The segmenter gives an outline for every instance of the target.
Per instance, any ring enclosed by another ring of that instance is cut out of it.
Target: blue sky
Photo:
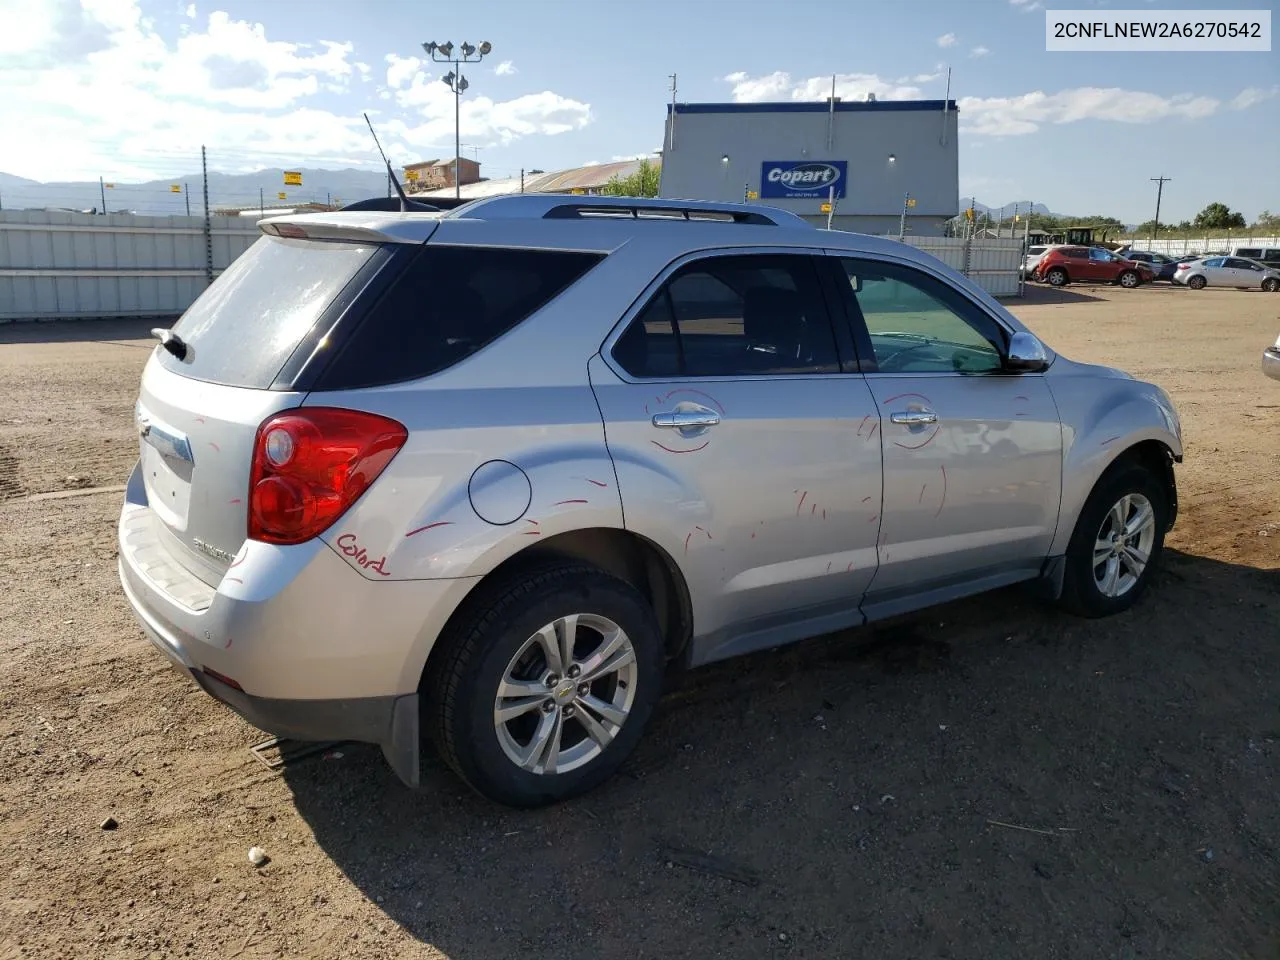
[[[1217,199],[1253,218],[1264,208],[1280,211],[1275,159],[1280,154],[1280,53],[1045,53],[1043,9],[1037,0],[628,0],[469,0],[463,4],[392,0],[0,0],[0,124],[0,171],[41,179],[151,179],[189,171],[207,142],[213,168],[239,172],[263,166],[370,166],[372,149],[360,113],[368,109],[395,163],[452,155],[453,96],[439,78],[446,69],[424,61],[420,41],[491,41],[494,52],[469,72],[462,113],[463,154],[480,158],[484,175],[494,177],[649,153],[660,146],[670,73],[678,74],[681,101],[821,99],[836,73],[840,95],[852,98],[873,90],[880,99],[941,98],[949,65],[953,97],[960,102],[960,191],[988,204],[1031,199],[1063,212],[1111,214],[1134,223],[1154,210],[1154,176],[1168,176],[1161,219],[1178,221]],[[1089,9],[1194,9],[1211,3],[1075,0],[1054,7]]]

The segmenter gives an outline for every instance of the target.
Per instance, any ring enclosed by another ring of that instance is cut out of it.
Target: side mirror
[[[1014,333],[1011,338],[1008,351],[1004,359],[1004,369],[1014,372],[1040,372],[1048,367],[1048,354],[1043,344],[1031,333],[1019,331]]]

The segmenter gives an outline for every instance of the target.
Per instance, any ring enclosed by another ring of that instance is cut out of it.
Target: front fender
[[[1050,552],[1053,557],[1065,552],[1084,504],[1102,476],[1116,461],[1138,445],[1153,441],[1164,447],[1175,461],[1181,461],[1183,452],[1177,415],[1164,392],[1153,385],[1127,379],[1089,378],[1066,378],[1066,384],[1052,384],[1062,418],[1063,440],[1062,502],[1058,527]]]

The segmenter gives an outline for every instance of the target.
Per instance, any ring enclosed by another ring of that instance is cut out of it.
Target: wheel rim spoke
[[[563,729],[562,715],[558,711],[548,714],[543,714],[529,743],[520,753],[520,767],[535,773],[554,772],[558,759],[560,742]]]
[[[562,658],[556,622],[544,627],[534,635],[537,640],[546,660],[549,672],[557,676],[563,676],[565,671],[565,664]]]
[[[601,722],[587,709],[580,709],[576,716],[593,742],[602,748],[606,747],[613,739],[616,729],[611,729]]]
[[[507,723],[514,719],[540,707],[546,699],[545,695],[536,698],[531,697],[507,700],[500,706],[495,709],[495,720],[500,723]]]
[[[580,664],[582,673],[581,678],[583,682],[590,682],[602,675],[616,669],[619,664],[611,669],[604,669],[605,665],[622,649],[627,640],[626,636],[621,629],[615,629],[603,637],[599,646]]]
[[[621,669],[635,662],[635,654],[629,645],[617,650],[607,659],[589,669],[584,663],[581,682],[592,683]]]
[[[560,660],[565,669],[574,662],[574,650],[578,627],[579,615],[573,614],[554,622],[554,627],[559,647]],[[560,670],[556,673],[563,674],[564,670]]]
[[[615,728],[620,728],[627,719],[628,712],[592,695],[588,694],[579,698],[579,703],[600,716],[605,721]]]
[[[1134,546],[1126,546],[1123,555],[1126,564],[1135,577],[1140,576],[1147,564],[1149,557],[1146,553]]]
[[[1095,569],[1107,560],[1113,553],[1113,544],[1108,540],[1096,540],[1093,557]]]
[[[1120,574],[1120,565],[1119,560],[1113,556],[1108,558],[1105,567],[1103,578],[1100,584],[1100,587],[1103,593],[1108,596],[1114,596],[1117,590]]]
[[[1133,515],[1128,521],[1124,528],[1125,536],[1131,538],[1145,532],[1154,522],[1154,512],[1148,501],[1139,505]]]
[[[520,699],[531,697],[544,698],[549,694],[544,684],[536,680],[515,679],[509,675],[500,683],[498,694],[499,700]]]
[[[1124,530],[1130,504],[1130,496],[1125,496],[1116,504],[1112,508],[1110,515],[1111,525],[1113,533],[1118,533]]]

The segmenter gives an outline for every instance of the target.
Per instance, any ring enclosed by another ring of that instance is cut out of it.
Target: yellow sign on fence
[[[182,191],[181,185],[177,184],[172,184],[170,187],[170,193],[180,194]]]
[[[280,200],[285,200],[287,197],[287,193],[282,191],[277,193],[277,198]]]
[[[284,171],[283,177],[283,181],[286,186],[302,186],[302,173],[299,171]]]
[[[907,207],[912,207],[916,206],[916,202],[917,202],[915,198],[908,198],[906,204]]]
[[[823,202],[820,206],[820,213],[830,213],[832,210],[832,205],[828,202]]]
[[[406,169],[405,174],[406,180],[410,182],[418,182],[420,175],[420,171],[416,169]]]
[[[759,192],[755,190],[748,190],[746,194],[746,200],[755,200],[759,199]]]
[[[113,189],[115,188],[115,184],[113,183],[104,183],[103,186],[107,189]]]

